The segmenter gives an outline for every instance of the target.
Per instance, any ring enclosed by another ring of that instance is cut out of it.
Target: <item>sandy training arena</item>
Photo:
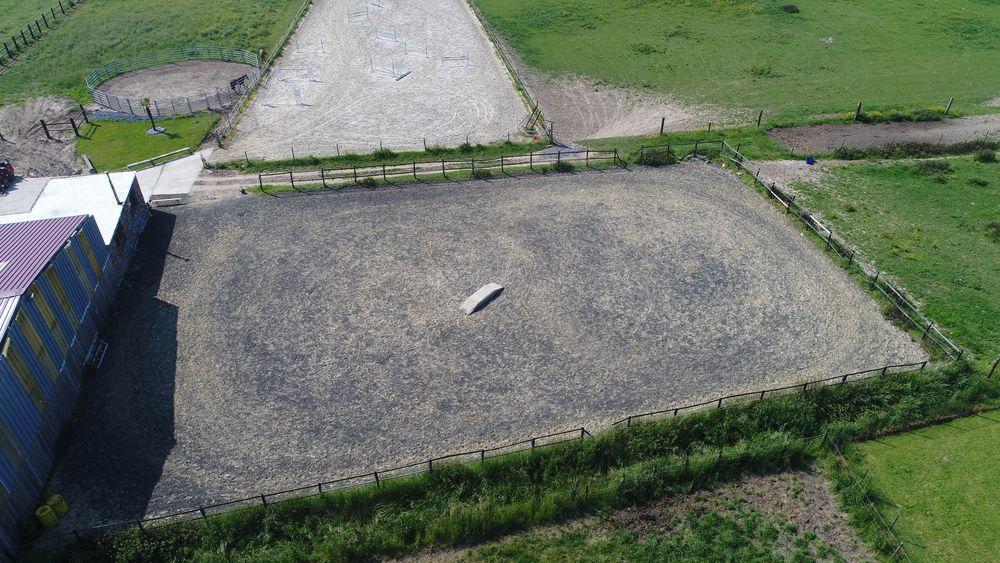
[[[326,480],[338,476],[584,425],[596,431],[619,417],[739,391],[750,391],[926,357],[917,343],[884,320],[876,304],[785,217],[729,173],[699,162],[665,168],[524,177],[274,198],[258,196],[154,212],[130,278],[104,365],[84,390],[50,488],[74,500],[65,526],[83,526],[170,511]],[[488,281],[507,289],[483,310],[467,317],[458,305]]]
[[[465,141],[482,142],[500,139],[517,132],[529,113],[481,27],[463,0],[380,0],[371,2],[320,0],[314,4],[227,143],[228,150],[217,152],[215,159],[242,157],[243,151],[272,158],[289,156],[293,146],[297,154],[334,154],[339,144],[340,151],[370,151],[382,145],[393,150],[422,148],[424,137],[429,145],[457,145]]]

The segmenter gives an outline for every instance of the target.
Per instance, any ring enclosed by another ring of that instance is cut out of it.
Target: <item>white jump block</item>
[[[489,283],[482,287],[464,301],[460,307],[467,315],[471,315],[503,291],[504,287],[495,283]]]

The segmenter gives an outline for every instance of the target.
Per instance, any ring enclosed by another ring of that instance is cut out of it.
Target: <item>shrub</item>
[[[982,178],[978,177],[975,177],[968,180],[969,184],[980,187],[984,187],[989,185],[989,182]]]
[[[460,144],[458,148],[461,153],[466,154],[471,153],[474,149],[473,145],[467,142],[463,142],[465,143]]]
[[[377,158],[382,159],[388,159],[397,156],[396,153],[389,149],[385,148],[381,148],[378,150],[373,152],[372,155]]]
[[[574,166],[570,163],[565,161],[559,161],[552,166],[552,170],[556,172],[563,173],[571,172],[575,170]]]
[[[914,168],[917,172],[927,174],[944,174],[952,171],[951,165],[947,162],[942,160],[927,160],[917,163]]]
[[[781,6],[782,10],[787,13],[799,13],[800,9],[794,4],[785,4]]]
[[[997,161],[996,154],[994,150],[988,149],[983,149],[975,153],[974,159],[979,162],[984,163],[993,163]]]
[[[995,242],[1000,242],[1000,222],[996,221],[993,221],[986,225],[987,236]]]

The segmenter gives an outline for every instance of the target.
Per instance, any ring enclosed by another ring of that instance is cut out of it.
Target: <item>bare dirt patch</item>
[[[219,61],[187,61],[144,69],[116,77],[101,85],[99,89],[107,94],[138,101],[147,98],[163,100],[189,97],[196,98],[206,95],[211,96],[218,90],[224,92],[230,92],[230,81],[249,74],[254,70],[252,66],[238,63]]]
[[[735,516],[742,510],[749,508],[760,512],[770,519],[782,522],[787,530],[795,530],[799,534],[811,531],[848,561],[872,561],[877,560],[849,525],[847,515],[840,510],[836,497],[830,490],[826,479],[819,473],[809,470],[797,470],[774,475],[752,475],[709,491],[704,491],[678,498],[671,498],[649,505],[620,511],[612,516],[609,528],[635,530],[640,538],[653,534],[668,535],[688,513],[702,514],[711,510],[726,516]],[[793,547],[790,543],[779,543],[779,551],[787,556]],[[787,536],[782,535],[780,539],[787,541]]]
[[[869,124],[827,124],[771,129],[768,133],[771,138],[792,150],[802,153],[813,153],[830,151],[842,147],[865,148],[912,142],[948,144],[979,139],[1000,133],[1000,114],[978,116],[923,122],[900,122]]]
[[[24,177],[73,175],[80,173],[80,167],[76,164],[75,143],[71,132],[54,134],[59,140],[48,140],[41,128],[40,120],[52,121],[63,120],[78,106],[70,99],[56,97],[43,97],[29,100],[22,105],[11,105],[0,108],[0,132],[7,142],[0,141],[0,154],[11,160],[17,174]]]
[[[423,144],[455,146],[464,142],[487,142],[516,136],[529,113],[494,49],[464,0],[386,0],[364,3],[317,0],[306,15],[287,48],[240,121],[225,150],[214,152],[214,160],[232,160],[247,151],[253,157],[288,158],[293,147],[297,155],[332,155],[339,151],[370,152],[382,146],[395,150],[423,149]]]

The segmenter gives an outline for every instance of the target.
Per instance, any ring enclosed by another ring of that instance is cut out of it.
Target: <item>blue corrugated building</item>
[[[9,557],[16,550],[18,521],[33,514],[53,462],[54,446],[61,429],[69,419],[82,384],[86,366],[100,348],[98,336],[147,219],[147,207],[133,176],[114,194],[118,216],[77,215],[5,224],[0,224],[0,545]]]

